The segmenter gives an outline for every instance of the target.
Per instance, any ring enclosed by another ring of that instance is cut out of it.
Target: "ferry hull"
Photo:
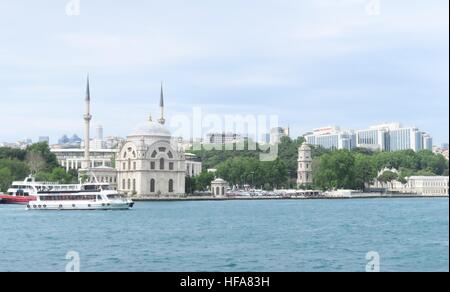
[[[129,210],[133,208],[134,202],[107,203],[91,202],[77,202],[69,203],[65,202],[64,204],[44,202],[35,201],[31,202],[27,205],[27,210],[43,210],[66,211],[73,211],[80,210],[84,211],[93,210]]]
[[[0,195],[0,204],[17,204],[26,205],[31,201],[36,200],[36,197],[32,196],[16,196],[4,195]]]

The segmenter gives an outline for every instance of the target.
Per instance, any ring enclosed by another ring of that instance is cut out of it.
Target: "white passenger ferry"
[[[122,197],[117,191],[112,189],[108,184],[100,183],[86,183],[88,184],[68,185],[48,185],[37,192],[35,200],[29,202],[27,206],[27,210],[127,210],[132,208],[134,204],[132,200]]]

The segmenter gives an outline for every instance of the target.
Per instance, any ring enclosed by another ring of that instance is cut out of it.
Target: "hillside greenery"
[[[60,167],[56,157],[50,150],[48,144],[44,142],[31,145],[24,150],[19,149],[5,148],[7,147],[0,148],[0,191],[4,192],[10,187],[12,182],[25,179],[28,175],[33,174],[37,180],[44,181],[64,183],[73,183],[77,182],[78,174],[74,171],[66,173],[65,169]]]

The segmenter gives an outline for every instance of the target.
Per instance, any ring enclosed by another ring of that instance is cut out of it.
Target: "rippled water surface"
[[[449,271],[449,199],[373,199],[367,200],[256,201],[138,203],[132,211],[96,211],[70,212],[48,211],[25,211],[23,206],[0,205],[0,271],[64,271],[67,264],[66,255],[69,251],[79,252],[82,271],[365,271],[367,253],[374,250],[381,255],[381,271]]]

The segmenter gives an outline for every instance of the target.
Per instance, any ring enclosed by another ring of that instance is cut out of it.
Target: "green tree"
[[[10,174],[8,177],[9,184],[11,184],[13,180],[22,180],[26,177],[27,177],[30,171],[26,163],[22,161],[20,161],[16,159],[0,159],[0,168],[8,169]]]
[[[10,170],[9,169],[4,167],[2,169],[0,166],[0,191],[5,193],[10,186],[12,181],[13,181],[13,177]]]
[[[214,173],[210,173],[205,171],[195,177],[194,185],[194,189],[197,191],[205,191],[211,186],[211,182],[215,179],[215,177]]]
[[[6,147],[0,147],[0,159],[15,159],[21,161],[25,160],[25,159],[27,152],[26,150],[12,148]]]
[[[35,174],[42,170],[46,168],[46,162],[39,152],[31,151],[27,153],[26,157],[26,161],[32,174]]]
[[[194,194],[194,193],[196,189],[196,178],[194,177],[186,176],[185,181],[185,193],[188,194]]]
[[[43,142],[39,143],[36,143],[27,147],[26,152],[27,150],[27,153],[33,152],[35,153],[39,153],[41,156],[45,161],[47,165],[46,169],[49,170],[59,166],[56,156],[51,152],[47,142]]]
[[[390,171],[385,171],[378,177],[378,181],[379,181],[386,184],[387,183],[391,184],[391,187],[393,187],[393,182],[399,179],[399,175],[397,173]]]
[[[346,150],[338,150],[325,154],[315,159],[313,174],[314,172],[314,184],[318,187],[324,190],[333,189],[351,189],[355,188],[356,177],[355,170],[355,159],[352,153]]]
[[[377,173],[375,165],[371,156],[359,152],[355,154],[355,160],[354,164],[355,172],[354,170],[355,176],[355,185],[358,189],[365,190],[366,186],[373,182],[376,179]]]

